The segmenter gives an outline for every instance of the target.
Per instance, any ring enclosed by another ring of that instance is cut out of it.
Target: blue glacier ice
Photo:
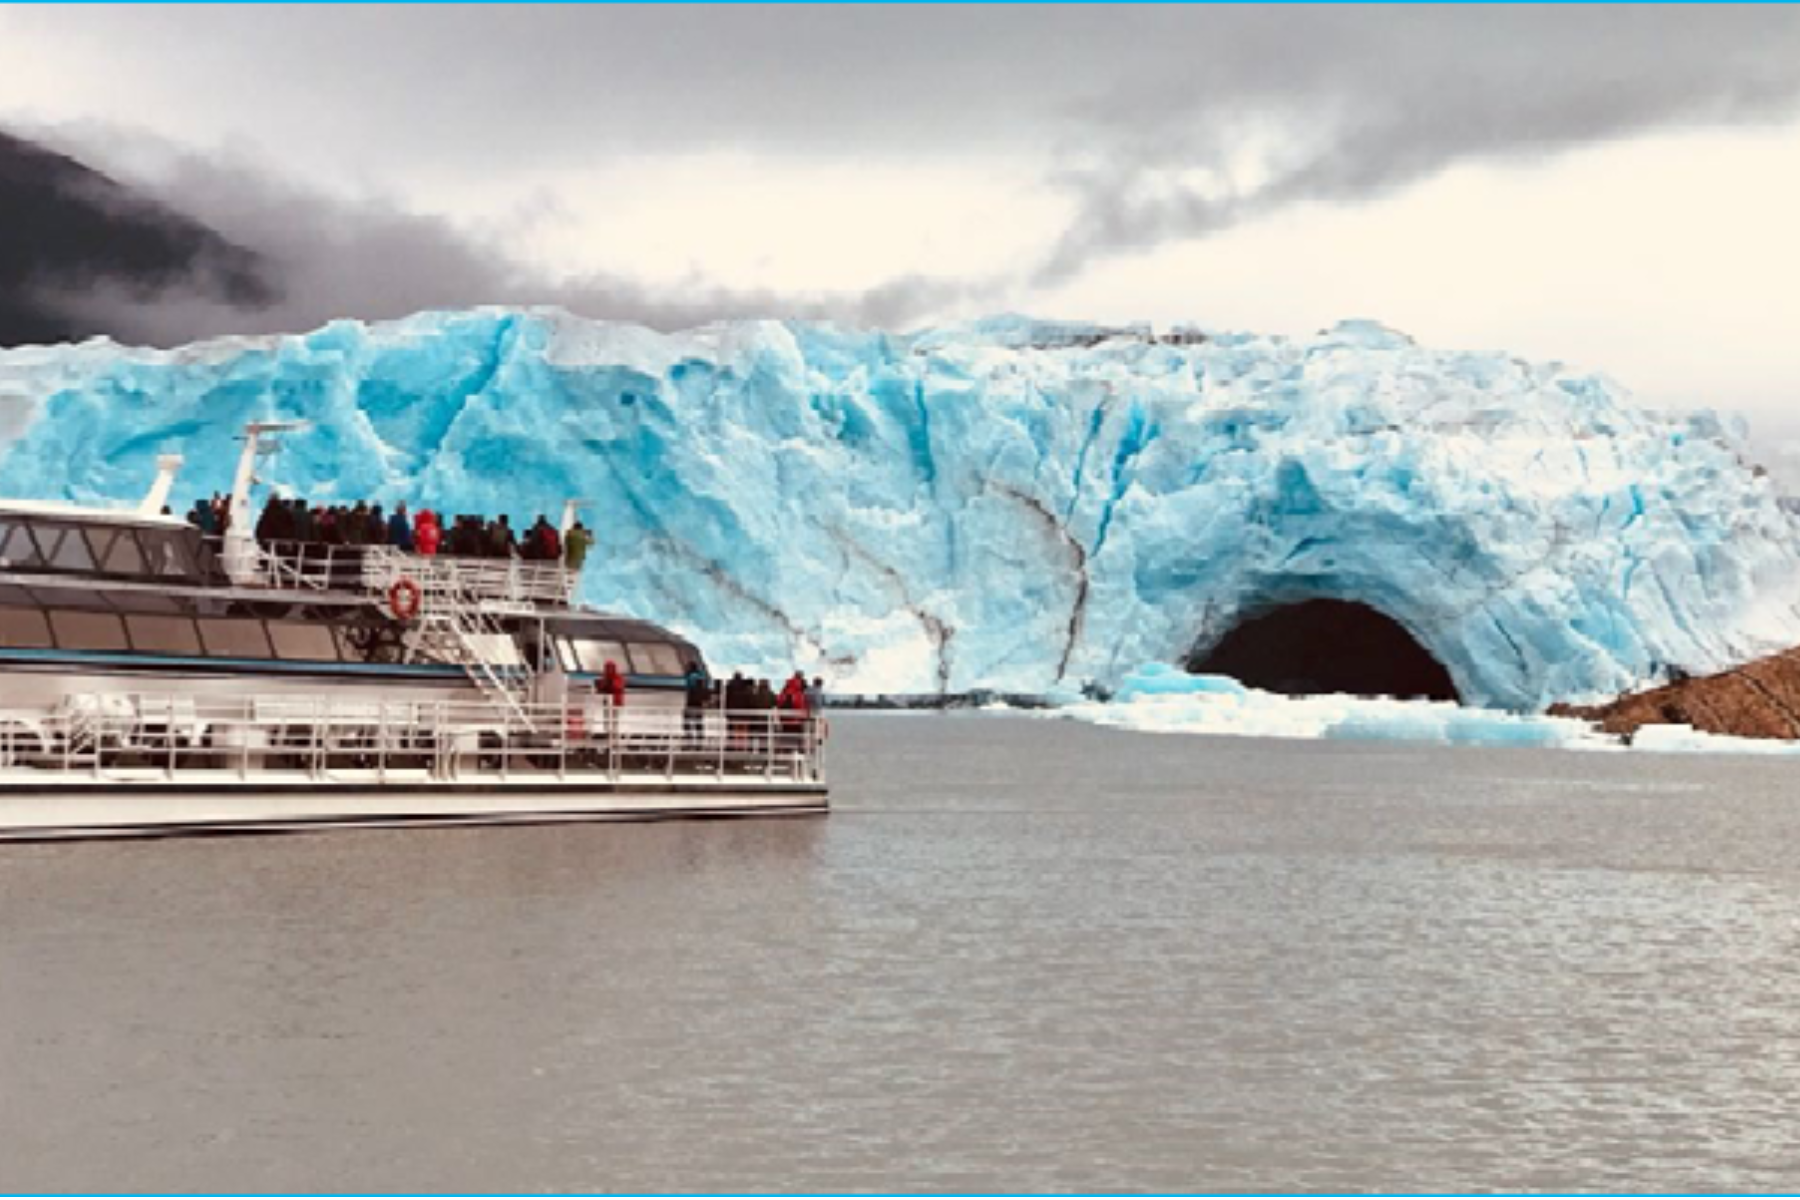
[[[481,309],[372,324],[342,321],[305,335],[218,340],[164,352],[96,343],[0,352],[0,494],[94,502],[141,496],[160,451],[188,455],[178,496],[226,489],[240,425],[255,417],[309,418],[265,473],[278,487],[319,500],[366,498],[533,519],[580,495],[600,541],[583,583],[590,602],[659,619],[696,635],[718,665],[819,669],[843,690],[1052,689],[1117,682],[1142,662],[1175,662],[1266,608],[1315,596],[1363,602],[1395,619],[1444,664],[1465,700],[1516,709],[1617,692],[1677,668],[1707,672],[1800,641],[1800,528],[1719,418],[1649,414],[1601,375],[1499,355],[1432,350],[1373,322],[1346,322],[1309,339],[1222,332],[1179,340],[1008,316],[904,335],[794,322],[731,322],[670,334],[548,310]]]

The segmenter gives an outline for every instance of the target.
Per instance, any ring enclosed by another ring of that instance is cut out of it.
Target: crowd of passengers
[[[402,501],[388,514],[380,504],[314,505],[303,499],[270,498],[253,528],[256,541],[265,544],[284,542],[318,546],[388,546],[419,555],[562,562],[571,570],[580,570],[594,541],[591,532],[579,521],[564,535],[541,514],[521,535],[504,514],[491,519],[465,514],[454,516],[446,529],[439,515],[426,507],[411,515]],[[231,527],[230,499],[215,494],[210,501],[198,499],[187,515],[187,521],[208,535],[221,536]]]
[[[794,671],[778,692],[767,679],[751,679],[736,671],[729,680],[712,679],[697,662],[689,662],[685,673],[684,736],[690,750],[705,745],[705,713],[710,709],[724,712],[727,742],[733,749],[759,751],[775,746],[798,749],[802,744],[808,718],[822,718],[826,706],[823,679],[815,676],[809,684],[801,671]],[[628,706],[626,678],[615,662],[608,660],[593,685],[615,712]]]

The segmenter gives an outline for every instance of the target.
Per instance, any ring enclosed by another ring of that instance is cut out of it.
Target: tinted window
[[[47,566],[54,569],[76,571],[91,571],[95,569],[94,562],[81,529],[39,525],[36,531],[39,543]]]
[[[272,622],[268,627],[277,655],[283,659],[321,661],[334,661],[337,657],[336,645],[328,625],[291,622]]]
[[[106,571],[119,574],[141,574],[145,572],[144,562],[133,532],[127,528],[111,532],[95,531],[90,534],[90,540],[100,554],[100,559]]]
[[[602,672],[607,661],[613,661],[620,671],[631,671],[631,667],[623,644],[615,641],[580,639],[574,642],[581,670],[596,673]]]
[[[144,653],[174,655],[194,655],[200,653],[199,639],[193,621],[182,617],[135,615],[126,618],[134,649]]]
[[[56,611],[51,614],[51,621],[58,646],[65,649],[92,650],[123,650],[128,648],[123,623],[118,616],[99,612]]]
[[[165,530],[144,530],[137,533],[138,541],[144,552],[146,573],[168,575],[191,575],[197,570],[190,552],[190,536],[184,533]]]
[[[0,521],[0,566],[22,567],[35,565],[38,557],[36,548],[25,523],[16,521]]]
[[[52,644],[48,624],[43,613],[35,609],[0,609],[0,647],[19,648],[49,648]]]
[[[685,674],[685,666],[676,647],[663,643],[633,643],[629,647],[633,671],[640,674],[678,676]]]
[[[213,656],[267,658],[271,656],[270,646],[261,620],[213,618],[200,620],[201,634],[207,653]]]
[[[499,665],[517,665],[523,663],[518,644],[512,635],[504,633],[474,633],[466,635],[468,645],[487,662]]]

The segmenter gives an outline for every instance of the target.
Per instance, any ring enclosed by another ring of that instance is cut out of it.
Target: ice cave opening
[[[1334,599],[1313,599],[1257,611],[1208,648],[1192,654],[1185,665],[1190,672],[1228,675],[1249,686],[1286,695],[1338,693],[1459,701],[1460,697],[1447,669],[1400,624],[1368,604]]]

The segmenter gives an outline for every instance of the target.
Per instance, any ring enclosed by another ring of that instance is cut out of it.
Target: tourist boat
[[[575,603],[576,577],[559,563],[414,555],[392,547],[258,542],[249,522],[256,464],[295,423],[249,425],[231,496],[237,519],[219,540],[166,512],[180,458],[166,455],[146,498],[131,511],[0,499],[0,838],[28,839],[191,831],[817,813],[827,808],[821,719],[782,712],[686,711],[685,672],[706,662],[694,644],[650,622],[608,614]],[[622,705],[596,691],[596,678],[611,661],[627,680]]]

